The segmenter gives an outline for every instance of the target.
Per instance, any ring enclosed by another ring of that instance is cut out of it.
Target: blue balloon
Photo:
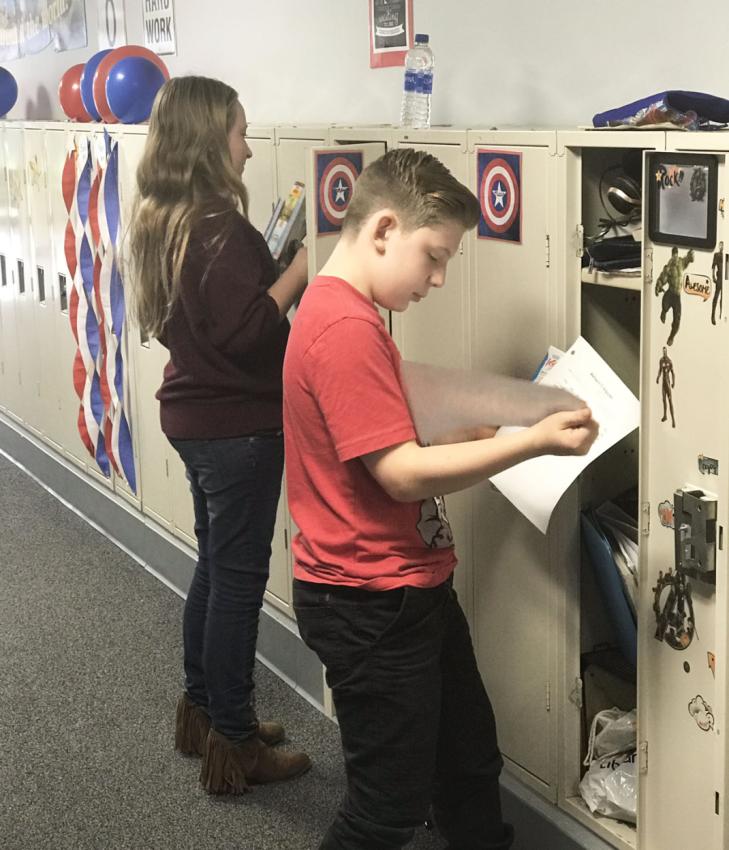
[[[156,64],[146,58],[130,56],[122,59],[113,66],[108,76],[106,84],[106,95],[110,110],[120,122],[128,124],[145,122],[149,118],[156,94],[165,81],[165,76]]]
[[[101,117],[96,107],[93,95],[93,82],[96,71],[101,61],[112,50],[108,49],[104,49],[92,55],[85,65],[80,78],[80,89],[82,102],[86,110],[94,121],[100,121]]]
[[[17,83],[12,73],[4,68],[0,68],[0,116],[4,116],[10,111],[17,101],[18,91]]]

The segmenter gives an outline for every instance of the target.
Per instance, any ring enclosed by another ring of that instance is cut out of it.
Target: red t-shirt
[[[359,456],[415,439],[416,433],[400,382],[400,355],[373,303],[342,279],[320,276],[310,283],[295,317],[284,361],[284,426],[286,457],[287,495],[292,516],[300,531],[293,542],[295,577],[306,581],[385,590],[403,586],[433,587],[448,579],[456,564],[452,535],[442,498],[407,503],[395,502],[373,478]]]

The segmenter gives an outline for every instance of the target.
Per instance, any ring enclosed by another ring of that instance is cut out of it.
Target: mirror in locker
[[[35,336],[24,356],[34,356],[37,372],[36,427],[42,437],[60,450],[61,446],[55,438],[54,422],[58,415],[55,360],[57,356],[55,343],[56,315],[52,283],[53,275],[50,197],[45,131],[42,125],[28,125],[24,128],[30,233],[31,256],[30,269],[34,285],[31,304],[34,315]]]
[[[168,352],[157,340],[147,338],[133,322],[126,324],[126,341],[131,417],[130,423],[137,462],[137,495],[140,499],[143,512],[169,530],[174,532],[173,486],[181,486],[172,482],[171,465],[177,459],[160,426],[159,403],[154,396],[162,383],[163,369],[169,358]],[[137,191],[136,170],[141,159],[146,141],[146,127],[124,127],[119,146],[119,182],[121,202],[122,253],[123,253]],[[125,281],[125,287],[129,288],[129,281]]]
[[[557,691],[557,612],[560,599],[553,571],[550,541],[534,527],[487,481],[473,488],[474,640],[479,664],[495,710],[501,750],[519,777],[551,799],[556,799],[557,713],[551,711],[552,696]],[[472,241],[470,295],[472,369],[529,379],[556,338],[558,325],[555,304],[560,303],[548,253],[551,234],[556,231],[550,191],[553,185],[556,137],[554,132],[469,131],[469,186],[479,199],[483,213]]]
[[[10,245],[9,260],[12,288],[15,342],[17,357],[18,384],[11,412],[16,416],[30,429],[38,434],[39,364],[36,349],[36,336],[31,255],[30,224],[24,130],[22,124],[18,123],[5,127],[5,153],[8,176],[10,223]]]
[[[713,300],[726,279],[729,232],[721,208],[729,190],[728,143],[697,132],[681,153],[671,151],[649,154],[646,160],[647,227],[645,283],[642,348],[641,501],[647,513],[640,560],[641,588],[639,619],[639,736],[649,770],[640,778],[639,847],[675,849],[690,846],[716,850],[728,846],[727,822],[722,813],[728,791],[726,761],[727,697],[725,663],[729,649],[726,582],[727,558],[724,537],[729,519],[729,490],[724,479],[729,463],[726,417],[729,413],[729,391],[720,369],[729,351],[729,327],[721,299]],[[667,781],[671,777],[690,777],[690,781]]]

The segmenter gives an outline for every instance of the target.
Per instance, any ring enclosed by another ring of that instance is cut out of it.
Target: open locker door
[[[640,569],[639,655],[639,848],[722,850],[727,846],[724,810],[726,785],[725,771],[727,620],[726,556],[722,539],[727,523],[727,500],[729,384],[720,368],[729,350],[729,324],[713,298],[725,277],[729,232],[721,208],[728,189],[725,155],[712,140],[713,152],[647,154],[645,194],[646,198],[642,366],[641,485],[642,535]],[[703,139],[693,141],[700,149]]]

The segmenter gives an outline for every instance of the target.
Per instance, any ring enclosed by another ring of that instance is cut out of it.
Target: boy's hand
[[[539,454],[570,455],[585,455],[593,444],[599,432],[599,424],[592,419],[591,411],[587,406],[573,411],[565,411],[550,415],[536,424],[532,428]]]

